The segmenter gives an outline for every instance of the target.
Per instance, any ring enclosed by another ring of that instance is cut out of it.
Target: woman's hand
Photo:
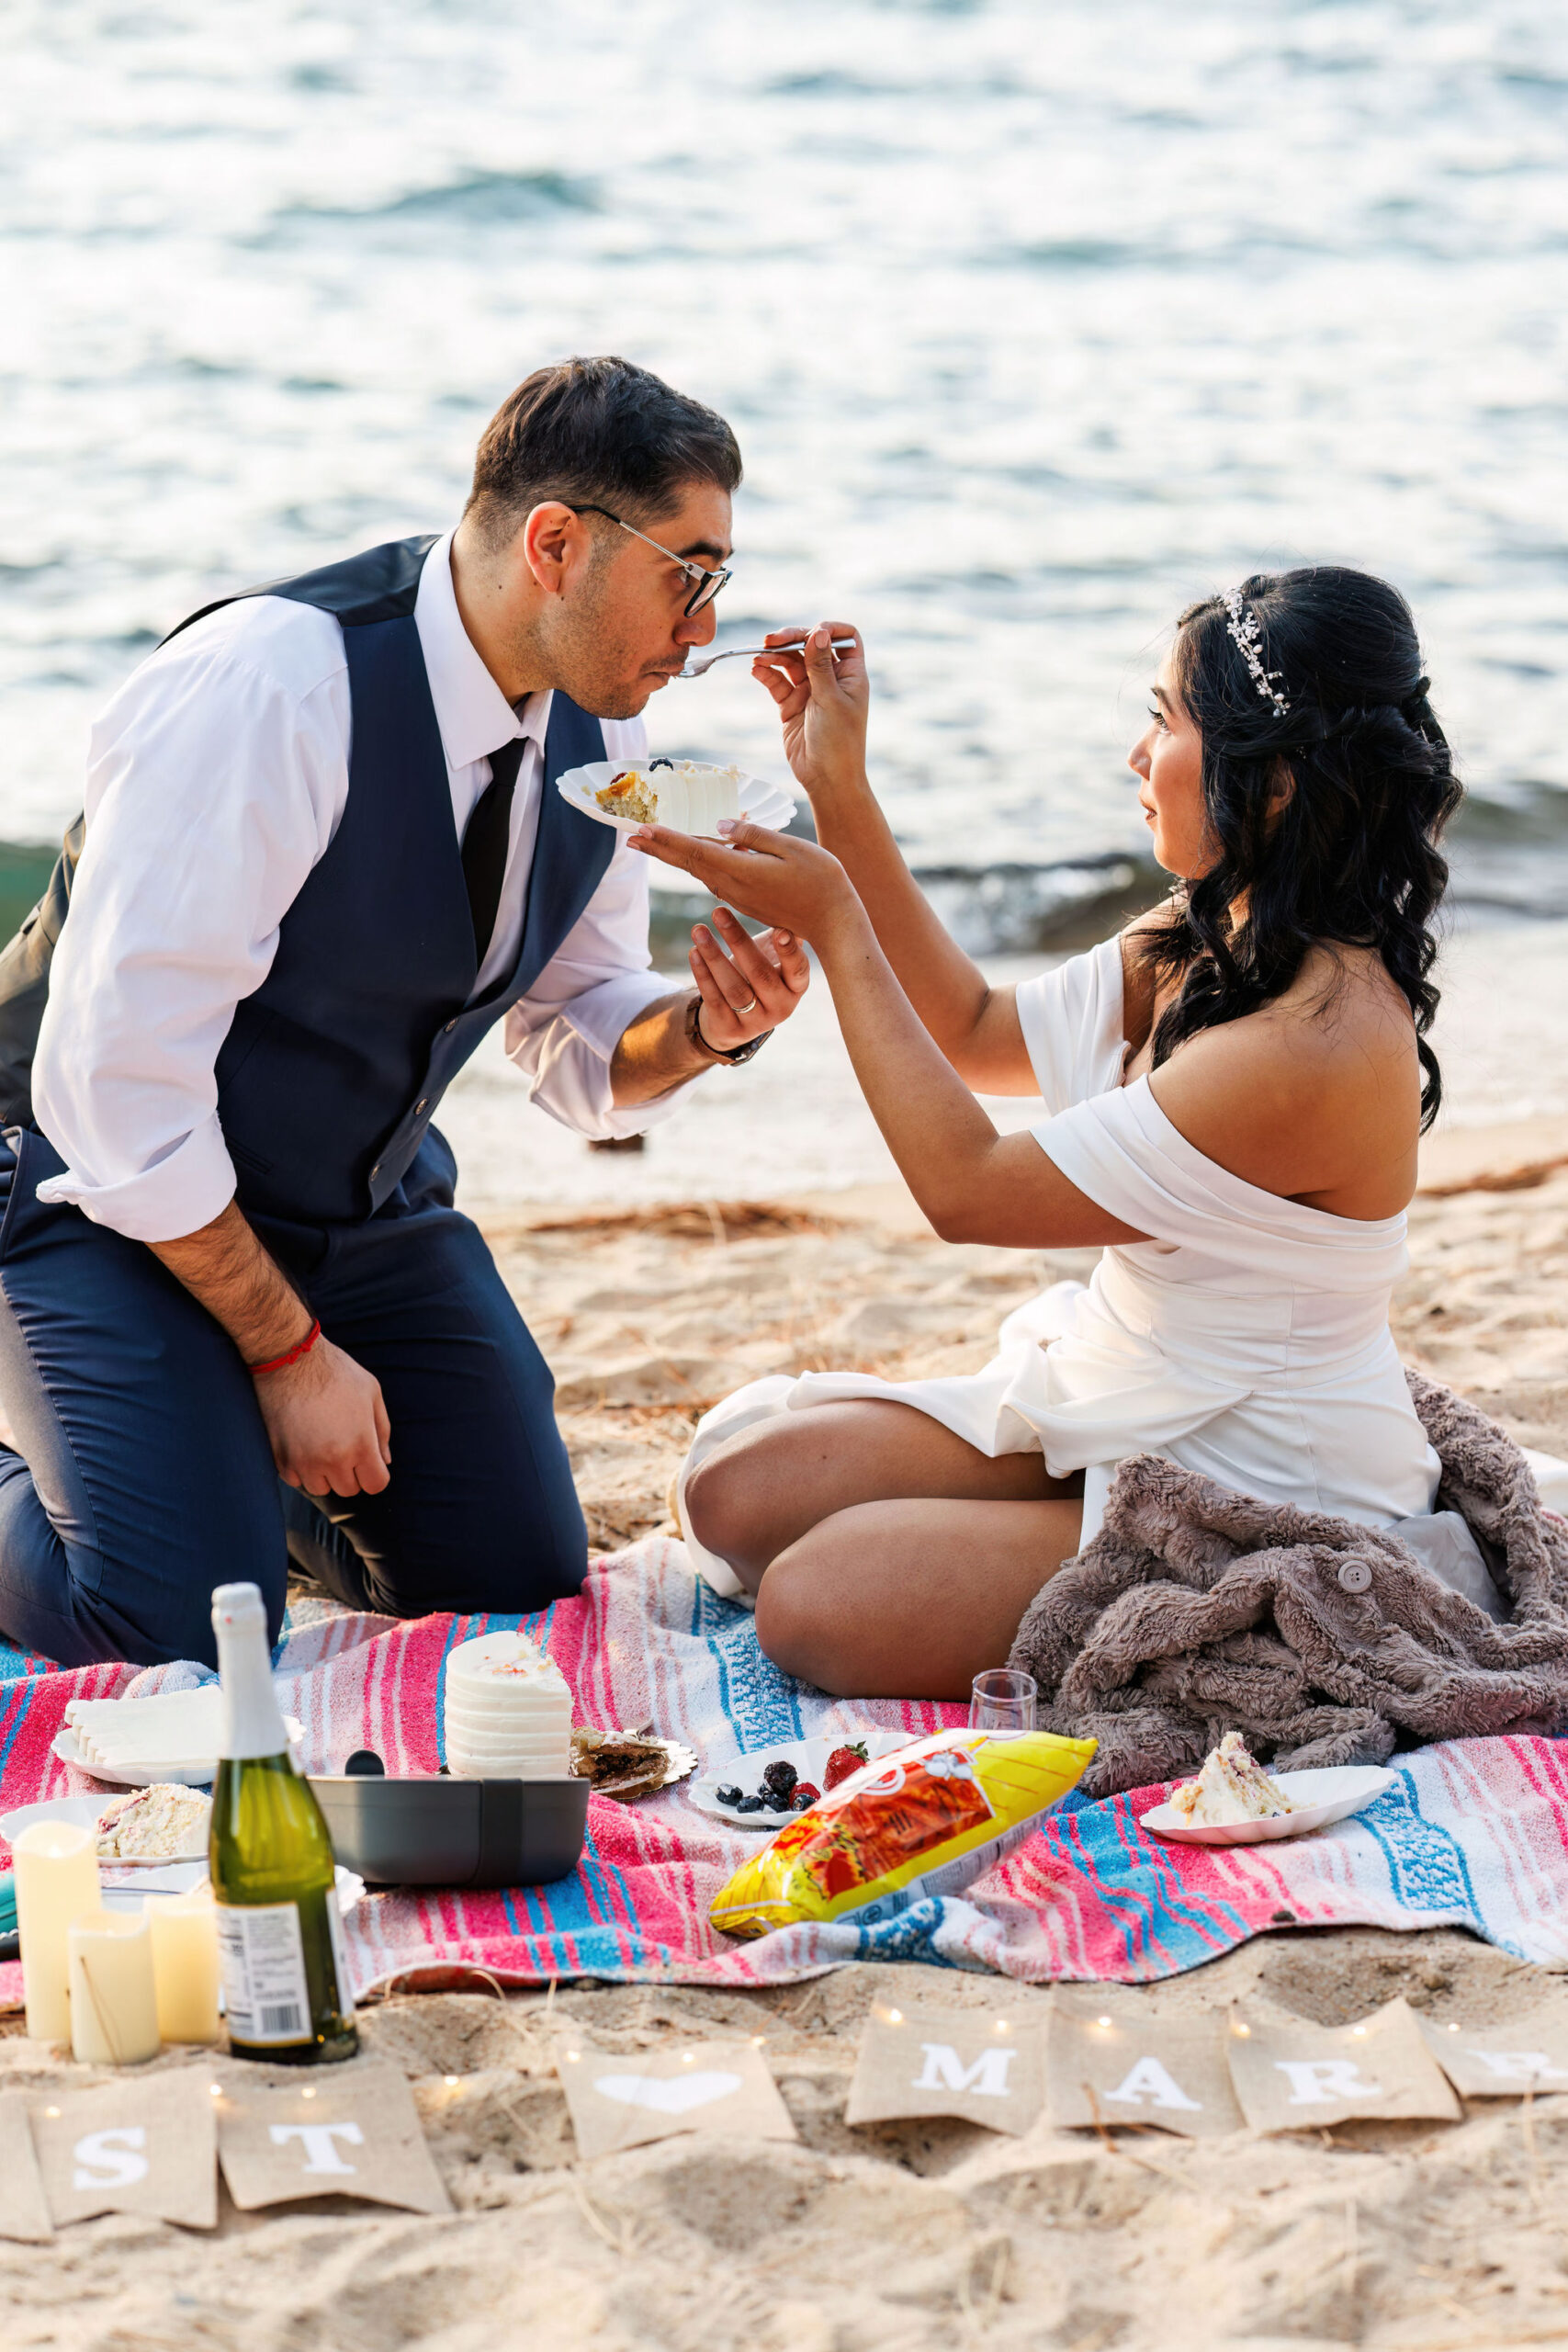
[[[716,910],[713,931],[705,923],[694,926],[689,968],[703,1001],[697,1017],[701,1035],[715,1051],[729,1052],[778,1027],[795,1010],[809,983],[809,963],[793,932],[778,929],[754,940],[728,907]]]
[[[752,674],[768,689],[780,711],[785,753],[794,773],[812,800],[864,786],[869,684],[862,642],[850,623],[829,623],[815,629],[804,646],[772,650],[754,659]],[[767,639],[768,645],[793,632],[774,631]]]
[[[691,837],[660,826],[645,827],[628,836],[631,848],[688,873],[744,914],[798,938],[819,942],[837,918],[859,905],[840,861],[818,846],[742,821],[723,820],[723,842]]]

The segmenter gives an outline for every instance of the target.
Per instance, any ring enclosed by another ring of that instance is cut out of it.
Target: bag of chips
[[[789,1820],[761,1850],[747,1860],[716,1897],[709,1917],[728,1934],[750,1938],[802,1921],[853,1920],[862,1926],[892,1917],[918,1900],[958,1893],[1020,1843],[1041,1815],[1076,1784],[1096,1752],[1097,1743],[1042,1732],[1012,1733],[957,1728],[936,1734],[868,1765]]]

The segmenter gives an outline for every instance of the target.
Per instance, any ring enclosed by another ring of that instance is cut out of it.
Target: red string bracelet
[[[245,1366],[252,1377],[259,1377],[290,1366],[301,1360],[310,1351],[321,1336],[321,1326],[319,1318],[313,1320],[309,1330],[302,1340],[288,1351],[272,1360]]]

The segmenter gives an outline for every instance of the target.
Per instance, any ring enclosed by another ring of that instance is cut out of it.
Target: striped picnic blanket
[[[1093,1803],[1069,1796],[1009,1859],[956,1899],[929,1901],[878,1927],[800,1927],[739,1945],[709,1927],[709,1902],[755,1841],[696,1812],[678,1787],[630,1806],[594,1797],[583,1861],[572,1878],[544,1888],[495,1892],[368,1894],[350,1914],[347,1935],[357,1987],[449,1981],[469,1969],[518,1984],[570,1975],[749,1985],[795,1979],[854,1959],[916,1960],[1032,1979],[1148,1981],[1182,1972],[1271,1927],[1367,1924],[1399,1929],[1453,1924],[1538,1962],[1568,1960],[1568,1744],[1523,1736],[1450,1743],[1399,1758],[1397,1784],[1358,1818],[1305,1838],[1253,1849],[1208,1849],[1162,1844],[1137,1826],[1162,1789]],[[454,1642],[519,1622],[549,1649],[576,1691],[578,1720],[601,1727],[647,1723],[694,1747],[710,1768],[789,1739],[897,1728],[916,1736],[960,1719],[960,1710],[921,1702],[835,1702],[784,1678],[759,1652],[752,1618],[695,1579],[681,1545],[655,1539],[596,1563],[580,1597],[529,1619],[434,1617],[410,1623],[327,1611],[288,1628],[276,1662],[285,1705],[305,1724],[308,1764],[336,1770],[355,1747],[374,1747],[392,1770],[434,1770],[440,1758],[443,1659]],[[107,1666],[73,1673],[0,1651],[0,1809],[94,1785],[50,1753],[69,1697],[167,1688],[194,1670]],[[0,1967],[0,2004],[19,1997],[19,1968]]]

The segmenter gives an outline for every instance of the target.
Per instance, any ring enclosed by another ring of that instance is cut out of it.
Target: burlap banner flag
[[[1244,2008],[1232,2010],[1229,2056],[1232,2077],[1247,2124],[1271,2132],[1330,2125],[1353,2118],[1456,2120],[1461,2112],[1448,2082],[1427,2049],[1418,2020],[1404,2000],[1395,1999],[1358,2025],[1336,2029],[1278,2022]]]
[[[27,2102],[37,2159],[50,2213],[57,2226],[111,2211],[139,2212],[194,2228],[211,2229],[217,2224],[216,2129],[211,2069],[186,2065],[171,2071],[141,2073],[96,2089],[29,2097]]]
[[[1527,2091],[1539,2094],[1568,2092],[1568,2010],[1556,2007],[1538,2010],[1517,2024],[1472,2030],[1420,2019],[1426,2043],[1457,2091],[1466,2098],[1522,2097]]]
[[[1226,2021],[1214,2012],[1155,2017],[1145,2001],[1097,1988],[1057,1987],[1053,1996],[1046,2041],[1046,2103],[1051,2123],[1057,2128],[1144,2124],[1190,2137],[1212,2136],[1240,2130],[1243,2120],[1229,2077]]]
[[[592,2047],[573,2034],[557,2046],[557,2064],[581,2155],[590,2158],[680,2133],[723,2133],[773,2140],[795,2140],[795,2126],[759,2048],[750,2041],[684,2043],[672,2050],[616,2053]]]
[[[0,2098],[0,2237],[31,2243],[47,2242],[52,2235],[51,2218],[37,2159],[28,2115],[28,2100],[22,2093],[12,2093]]]
[[[949,2115],[1015,2135],[1025,2133],[1041,2112],[1043,2090],[1040,2026],[1028,2018],[980,2009],[950,2011],[880,2007],[870,2012],[863,2030],[846,2115],[848,2124],[858,2125],[902,2118]]]
[[[221,2096],[208,2102],[216,2111],[219,2156],[232,2200],[241,2211],[336,2194],[427,2214],[450,2213],[451,2202],[425,2143],[410,2087],[401,2074],[388,2064],[363,2059],[330,2068],[314,2069],[306,2082],[296,2070],[229,2065],[220,2075]]]

